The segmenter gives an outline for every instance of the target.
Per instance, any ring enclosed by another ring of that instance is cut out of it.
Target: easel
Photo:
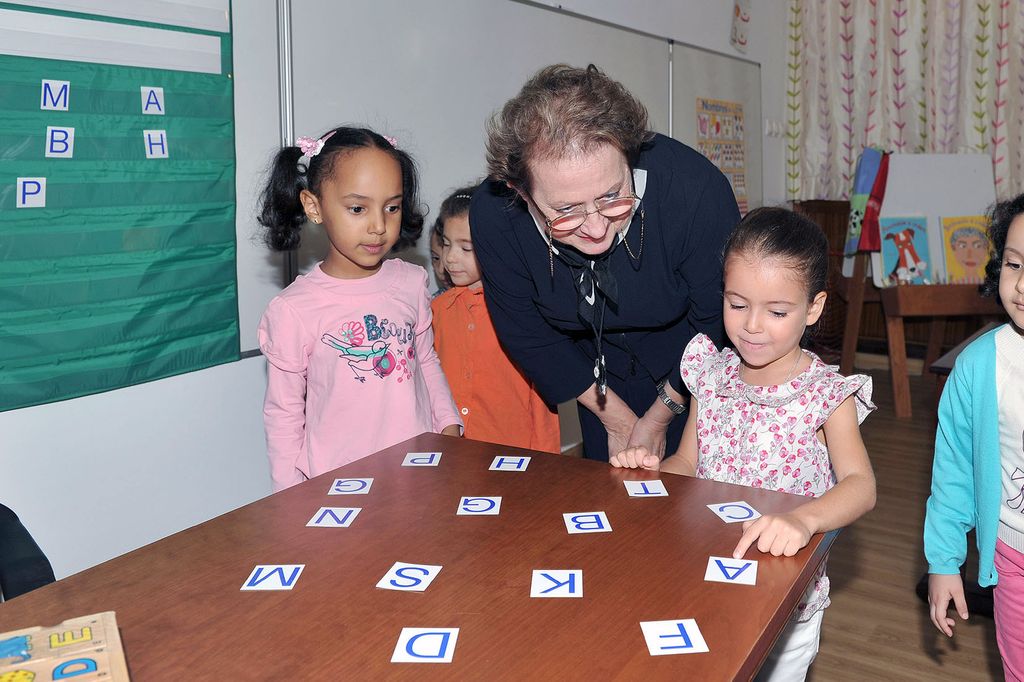
[[[945,326],[945,317],[969,315],[1002,315],[1003,310],[995,300],[981,297],[975,284],[906,285],[879,289],[866,279],[868,252],[859,252],[855,257],[853,275],[840,280],[838,293],[848,303],[840,365],[841,374],[848,375],[853,372],[857,341],[863,304],[872,301],[881,301],[886,326],[888,349],[895,413],[898,418],[912,417],[904,328],[904,317],[931,317],[924,367],[930,367],[940,356]]]
[[[855,357],[863,306],[865,302],[876,302],[880,300],[877,287],[867,282],[867,274],[868,253],[859,251],[854,257],[854,268],[851,276],[838,278],[837,294],[847,302],[847,309],[840,360],[840,371],[845,377],[853,373]]]

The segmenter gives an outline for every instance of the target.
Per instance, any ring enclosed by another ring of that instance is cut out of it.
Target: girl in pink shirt
[[[367,129],[339,127],[316,139],[299,137],[296,146],[283,148],[276,156],[262,199],[259,221],[266,229],[266,241],[273,250],[289,250],[298,246],[300,229],[306,220],[323,226],[329,245],[325,259],[271,301],[258,327],[259,346],[269,362],[264,417],[273,486],[276,492],[424,432],[460,435],[462,426],[434,349],[426,271],[421,267],[385,257],[393,250],[415,243],[424,223],[418,204],[416,171],[412,159],[389,139]]]

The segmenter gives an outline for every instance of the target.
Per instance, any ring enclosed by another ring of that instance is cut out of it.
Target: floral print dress
[[[814,354],[806,351],[812,362],[805,371],[781,385],[757,386],[747,384],[739,378],[740,358],[732,349],[718,350],[706,335],[698,334],[686,347],[680,366],[681,375],[687,388],[696,400],[698,454],[696,477],[817,498],[834,486],[836,479],[826,447],[817,434],[830,416],[848,398],[853,395],[859,424],[875,407],[871,401],[872,383],[870,377],[860,374],[844,377]],[[829,585],[824,561],[797,607],[793,619],[804,621],[829,604]]]

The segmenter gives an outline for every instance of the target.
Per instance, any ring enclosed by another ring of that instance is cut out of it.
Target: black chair
[[[0,600],[9,600],[35,589],[56,581],[50,562],[14,512],[0,503]]]

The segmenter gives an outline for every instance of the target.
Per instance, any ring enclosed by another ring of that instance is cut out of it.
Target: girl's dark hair
[[[985,269],[986,277],[979,289],[982,295],[998,297],[999,277],[1009,228],[1014,219],[1024,213],[1024,193],[1014,198],[996,203],[988,212],[989,222],[988,235],[993,253]]]
[[[401,207],[402,213],[400,236],[394,247],[396,251],[416,243],[422,231],[424,216],[419,204],[417,172],[414,161],[406,152],[393,146],[386,138],[369,129],[342,126],[327,132],[320,139],[329,135],[321,151],[309,160],[308,166],[299,163],[304,155],[298,146],[283,147],[276,155],[272,163],[267,183],[261,194],[258,222],[265,228],[264,240],[271,249],[281,251],[295,249],[299,244],[301,227],[307,219],[299,197],[301,190],[307,189],[319,198],[322,182],[333,175],[336,165],[343,154],[353,149],[373,147],[382,150],[394,158],[400,166],[403,186]]]
[[[464,214],[468,214],[473,193],[477,189],[477,185],[469,185],[455,190],[446,197],[440,207],[438,215],[433,224],[433,231],[439,238],[443,238],[444,234],[444,221]]]
[[[807,288],[809,301],[820,292],[826,290],[828,271],[828,242],[824,233],[818,225],[806,217],[781,207],[762,207],[749,212],[735,228],[724,248],[723,260],[734,254],[742,254],[747,257],[758,260],[773,258],[783,259],[792,265]]]

